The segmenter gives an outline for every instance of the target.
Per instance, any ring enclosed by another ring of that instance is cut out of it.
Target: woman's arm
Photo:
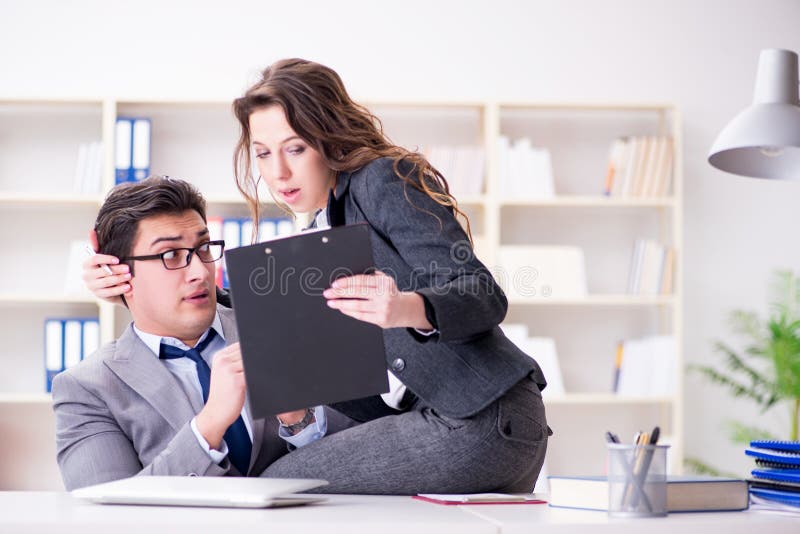
[[[437,203],[426,194],[406,184],[393,173],[391,160],[384,159],[372,163],[363,170],[364,176],[354,177],[350,184],[350,193],[374,230],[389,243],[411,270],[411,276],[385,273],[396,279],[401,293],[409,291],[421,296],[423,315],[425,300],[429,305],[430,325],[439,331],[439,340],[454,341],[470,338],[492,329],[504,319],[507,308],[507,298],[489,271],[475,256],[466,233],[448,208]],[[421,325],[407,323],[402,326],[419,328]]]

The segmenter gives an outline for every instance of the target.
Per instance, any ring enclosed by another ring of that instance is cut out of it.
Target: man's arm
[[[125,433],[103,400],[82,386],[78,380],[68,373],[62,373],[55,378],[52,387],[56,425],[57,459],[64,483],[67,490],[137,475],[187,475],[218,476],[226,474],[230,465],[227,459],[217,465],[201,447],[192,431],[188,421],[149,464],[143,466],[131,439]],[[154,441],[160,436],[153,436]]]

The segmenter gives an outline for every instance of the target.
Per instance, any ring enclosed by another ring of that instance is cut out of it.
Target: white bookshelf
[[[661,404],[668,405],[673,402],[673,398],[669,396],[623,396],[605,393],[573,393],[545,398],[547,405],[574,405],[579,406],[588,404],[599,405],[645,405],[649,404],[656,405]]]
[[[500,206],[545,207],[565,207],[600,208],[642,208],[657,207],[672,208],[675,204],[674,198],[622,198],[602,196],[580,195],[562,195],[551,199],[531,200],[521,200],[505,199],[500,201]]]
[[[77,304],[96,305],[97,301],[93,296],[73,295],[45,294],[38,294],[32,293],[22,293],[18,294],[10,293],[0,294],[0,307],[5,306],[11,307],[22,305],[47,305],[63,303],[70,304]]]
[[[671,306],[675,305],[679,302],[674,295],[659,295],[655,296],[643,295],[610,295],[591,295],[581,298],[571,298],[509,298],[509,304],[520,306],[574,306],[597,307],[630,307],[653,306]]]
[[[676,336],[678,369],[682,369],[682,176],[680,115],[672,105],[657,103],[530,102],[365,102],[367,106],[381,119],[386,133],[394,142],[412,149],[431,145],[480,146],[486,153],[485,187],[479,192],[456,195],[460,208],[469,214],[479,258],[490,268],[497,267],[500,248],[507,245],[568,244],[585,248],[590,294],[578,299],[510,299],[507,322],[525,323],[533,335],[555,338],[567,394],[557,397],[545,396],[549,422],[555,432],[548,449],[549,474],[587,473],[603,468],[603,442],[587,452],[579,448],[588,439],[601,440],[605,427],[623,434],[658,423],[672,439],[673,470],[680,470],[683,439],[682,379],[679,375],[674,396],[621,398],[609,392],[616,340],[659,333]],[[247,207],[233,183],[232,157],[239,130],[231,111],[232,98],[201,98],[184,101],[143,99],[128,94],[123,98],[32,99],[16,98],[0,99],[0,159],[0,222],[9,257],[17,260],[0,266],[0,308],[5,327],[23,341],[11,347],[12,365],[20,371],[0,377],[0,405],[27,403],[38,406],[50,402],[44,390],[43,325],[45,317],[100,317],[102,342],[113,340],[130,320],[126,311],[85,296],[63,296],[63,274],[70,240],[85,238],[104,196],[114,183],[113,154],[114,123],[118,116],[147,116],[153,121],[151,172],[184,178],[196,184],[207,198],[209,216],[247,217]],[[615,198],[601,195],[610,143],[617,135],[663,133],[674,137],[675,157],[672,195],[661,198]],[[497,138],[501,135],[526,135],[552,151],[557,197],[539,200],[502,198],[498,185]],[[673,291],[670,295],[645,296],[625,294],[632,243],[638,231],[671,244],[678,253]],[[103,140],[105,159],[101,190],[91,194],[73,194],[71,186],[80,142]],[[265,216],[284,216],[283,212],[265,195]],[[46,157],[48,165],[30,164]]]
[[[680,473],[683,455],[682,348],[682,179],[680,114],[672,105],[639,103],[518,103],[489,103],[487,142],[489,149],[496,144],[499,135],[530,138],[534,146],[547,147],[551,153],[556,197],[530,200],[504,198],[500,191],[498,156],[490,157],[487,180],[487,239],[495,257],[504,246],[561,245],[579,246],[585,253],[588,295],[580,298],[510,298],[507,322],[526,324],[532,336],[554,337],[566,393],[559,396],[545,395],[549,423],[555,431],[548,448],[548,474],[571,474],[602,473],[604,458],[603,432],[610,429],[625,437],[658,424],[672,445],[670,470]],[[606,196],[602,194],[612,139],[626,135],[669,135],[674,141],[673,189],[668,196],[638,198]],[[676,342],[676,388],[671,396],[619,397],[611,392],[615,351],[617,341],[656,334],[674,335]],[[651,238],[670,244],[677,255],[672,293],[667,295],[626,295],[633,242],[638,238]],[[594,442],[590,449],[584,448],[588,439]]]

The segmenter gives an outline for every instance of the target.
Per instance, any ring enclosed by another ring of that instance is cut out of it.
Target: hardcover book
[[[716,477],[669,476],[667,487],[667,512],[728,511],[747,510],[749,501],[748,486],[746,480]],[[604,511],[608,509],[609,497],[608,483],[605,476],[569,477],[549,476],[550,494],[549,504],[553,507],[584,509]]]

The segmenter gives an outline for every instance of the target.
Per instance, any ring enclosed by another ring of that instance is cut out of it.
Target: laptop
[[[138,476],[76,489],[71,492],[74,497],[96,503],[109,504],[250,508],[262,508],[294,506],[324,501],[324,498],[293,495],[296,493],[326,485],[328,481],[311,479],[288,479],[266,478],[177,476]]]

